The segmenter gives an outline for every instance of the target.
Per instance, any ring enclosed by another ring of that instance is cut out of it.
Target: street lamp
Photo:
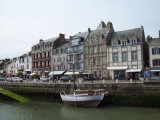
[[[54,64],[53,66],[53,82],[54,80]]]
[[[11,82],[12,80],[13,70],[13,66],[12,66],[10,71],[11,75]]]
[[[91,81],[93,84],[93,79],[92,68],[93,62],[91,62]]]

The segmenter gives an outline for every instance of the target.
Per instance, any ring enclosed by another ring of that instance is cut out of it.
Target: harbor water
[[[51,102],[41,101],[34,101],[26,103],[21,103],[15,102],[11,101],[13,102],[0,102],[0,120],[159,120],[160,118],[160,109],[158,108],[153,108],[133,107],[129,107],[111,106],[106,106],[95,108],[82,108],[67,106],[62,103]]]

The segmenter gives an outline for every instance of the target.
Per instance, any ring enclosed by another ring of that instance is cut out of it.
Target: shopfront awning
[[[65,75],[71,75],[75,74],[76,75],[80,73],[78,72],[66,72]]]
[[[85,75],[91,74],[89,73],[81,73]]]
[[[127,66],[119,66],[115,67],[107,67],[108,70],[125,70],[129,67]]]
[[[142,69],[129,69],[127,70],[125,71],[127,72],[141,72]]]
[[[34,73],[34,72],[29,75],[32,76],[38,73]]]
[[[60,75],[64,73],[66,71],[52,71],[48,74],[49,76],[56,75]]]

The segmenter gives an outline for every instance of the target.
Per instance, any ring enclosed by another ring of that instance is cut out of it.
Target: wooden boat
[[[64,91],[60,93],[60,95],[62,99],[63,102],[68,105],[74,106],[89,107],[97,107],[100,103],[102,99],[103,99],[106,92],[105,93],[103,89],[91,90],[81,90],[77,89],[79,90],[74,90],[72,94],[66,94]]]

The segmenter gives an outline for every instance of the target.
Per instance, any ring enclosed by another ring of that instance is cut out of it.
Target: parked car
[[[152,75],[151,80],[160,80],[160,76],[153,76]]]
[[[6,79],[6,81],[13,82],[23,82],[23,79],[19,77],[10,77]]]
[[[45,82],[49,82],[49,79],[46,77],[40,77],[40,81]]]
[[[68,76],[62,76],[60,79],[60,81],[67,82],[70,80],[71,81],[73,81],[73,78]]]
[[[5,80],[11,82],[12,82],[12,77],[9,77]]]
[[[6,80],[5,77],[0,77],[0,81],[5,81]]]

